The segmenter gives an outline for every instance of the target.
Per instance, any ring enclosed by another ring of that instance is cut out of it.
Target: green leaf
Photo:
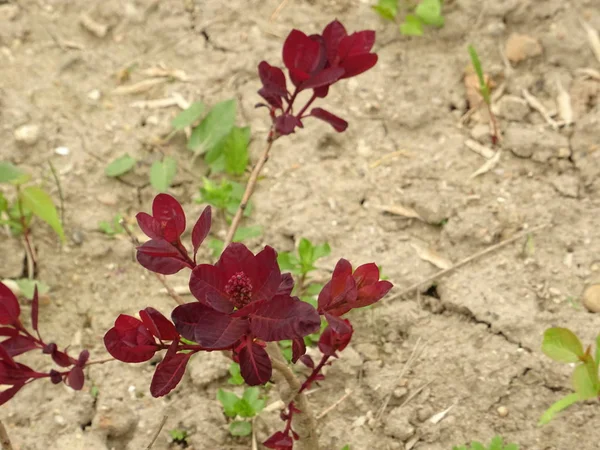
[[[241,400],[237,395],[233,393],[228,391],[224,391],[223,389],[219,389],[217,393],[217,399],[222,405],[224,409],[225,414],[230,417],[235,417],[237,414],[238,404]]]
[[[593,372],[589,370],[588,364],[580,364],[575,369],[573,373],[573,383],[575,390],[579,395],[582,400],[593,398],[598,395],[597,382],[595,382]],[[597,373],[596,378],[597,380]]]
[[[229,134],[235,123],[236,109],[236,104],[234,99],[217,103],[211,110],[197,127],[193,130],[188,143],[188,148],[196,154],[203,154],[212,149],[217,145]]]
[[[578,393],[573,393],[566,396],[554,403],[551,407],[546,410],[540,419],[538,423],[539,426],[544,425],[550,422],[554,417],[558,413],[572,405],[581,400],[581,399]]]
[[[491,441],[490,445],[488,449],[489,450],[503,450],[504,448],[503,438],[499,436],[495,436]]]
[[[341,450],[351,450],[350,447],[350,445],[348,444],[344,446]]]
[[[298,254],[301,262],[303,266],[310,266],[314,261],[313,255],[314,253],[314,248],[311,242],[305,238],[301,238],[298,248]]]
[[[250,422],[244,421],[235,421],[230,424],[229,428],[231,436],[240,436],[238,437],[249,436],[252,432],[252,426]]]
[[[453,450],[468,450],[466,446],[455,446],[454,445]]]
[[[299,262],[295,255],[289,252],[280,252],[277,258],[279,266],[282,271],[288,271],[294,273],[299,273]]]
[[[576,335],[567,328],[549,328],[545,331],[543,340],[542,351],[550,358],[558,362],[571,363],[579,361],[584,355],[582,344]]]
[[[176,130],[181,130],[191,125],[195,122],[200,119],[204,111],[205,105],[201,102],[194,102],[185,110],[181,112],[173,119],[171,123],[172,127]]]
[[[238,228],[235,233],[233,240],[235,242],[241,242],[253,238],[260,236],[262,233],[262,228],[259,224],[255,226],[243,227]]]
[[[486,450],[485,446],[479,442],[475,441],[474,440],[471,444],[471,450]]]
[[[491,103],[489,87],[486,82],[484,74],[480,60],[478,55],[475,49],[472,45],[469,45],[468,49],[473,67],[478,77],[479,82],[480,92],[486,104],[490,104]]]
[[[422,0],[415,9],[415,15],[422,20],[422,22],[426,24],[440,27],[444,25],[444,19],[442,15],[442,5],[440,0]]]
[[[188,435],[187,431],[186,430],[178,429],[174,429],[169,431],[169,434],[172,440],[176,443],[185,443],[187,439]]]
[[[175,159],[169,156],[165,156],[162,162],[160,161],[155,161],[152,165],[150,171],[150,183],[155,190],[159,192],[167,192],[177,172],[177,163]]]
[[[0,192],[0,213],[8,210],[9,205],[8,201],[2,192]]]
[[[408,14],[405,18],[405,22],[400,25],[400,31],[403,35],[412,36],[423,36],[423,24],[420,18],[412,14]]]
[[[382,18],[389,20],[394,20],[397,14],[398,10],[398,0],[379,0],[377,5],[372,6],[372,9],[378,13]]]
[[[324,286],[323,284],[315,283],[311,283],[306,287],[305,291],[306,295],[312,296],[316,296],[320,293]]]
[[[240,367],[238,363],[232,362],[229,368],[230,378],[228,379],[228,383],[234,385],[240,385],[244,384],[244,380],[242,376],[241,377]]]
[[[313,262],[314,262],[323,257],[327,256],[331,253],[331,249],[328,243],[323,243],[325,244],[318,245],[314,247],[313,258]]]
[[[26,278],[14,280],[16,283],[24,297],[28,299],[32,299],[33,298],[35,286],[37,285],[39,295],[43,294],[49,291],[49,286],[46,284],[38,280],[34,280]]]
[[[116,177],[121,176],[133,169],[136,163],[136,160],[128,154],[126,154],[112,161],[105,169],[105,174],[110,177]]]
[[[246,127],[242,128],[238,127],[234,127],[229,134],[223,147],[223,151],[225,160],[225,169],[228,173],[236,175],[243,175],[248,164],[248,146],[250,138],[250,128]]]
[[[255,415],[261,412],[265,405],[265,400],[260,398],[259,399],[260,392],[258,387],[251,387],[246,389],[243,395],[243,400],[247,401],[251,407]]]
[[[504,446],[503,450],[519,450],[519,446],[516,444],[512,444],[512,443]]]
[[[62,225],[60,221],[58,213],[54,204],[50,196],[43,190],[36,186],[30,186],[22,189],[19,193],[22,204],[35,215],[48,224],[59,236],[64,243],[65,237]]]
[[[25,182],[29,180],[29,175],[28,175],[12,164],[7,162],[0,162],[0,183],[7,183],[20,184]]]

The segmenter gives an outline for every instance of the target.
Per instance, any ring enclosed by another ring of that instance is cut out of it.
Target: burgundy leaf
[[[301,338],[319,330],[320,326],[320,318],[318,312],[308,303],[302,301],[294,297],[284,296],[277,296],[272,299],[261,306],[251,317],[251,328],[253,335],[267,342],[280,340]]]
[[[63,378],[62,374],[57,371],[53,369],[51,369],[49,373],[50,375],[50,379],[53,384],[58,384],[62,382],[63,380]]]
[[[160,221],[152,216],[144,212],[139,212],[136,216],[139,228],[149,237],[152,239],[159,240],[163,239],[163,233]]]
[[[324,46],[317,40],[313,39],[302,32],[294,29],[290,33],[286,39],[283,48],[283,62],[290,72],[293,83],[295,78],[292,74],[292,68],[309,74],[318,69],[325,57],[325,53]]]
[[[285,273],[281,275],[281,282],[275,295],[290,295],[293,290],[294,286],[294,281],[293,276],[289,273]]]
[[[154,199],[152,209],[153,217],[160,221],[164,230],[164,237],[170,242],[176,240],[185,231],[186,225],[186,221],[185,214],[181,205],[175,198],[167,194],[158,194]],[[176,235],[174,240],[170,238],[173,236],[167,236],[168,232],[172,232]],[[171,226],[173,223],[173,230],[168,230]]]
[[[270,380],[272,372],[272,367],[270,359],[267,353],[263,347],[254,341],[248,341],[246,345],[239,351],[239,356],[240,371],[242,376],[248,385],[252,386],[264,384]]]
[[[88,360],[89,360],[90,354],[88,350],[85,349],[80,352],[76,365],[80,367],[84,367]]]
[[[25,384],[26,383],[19,383],[21,384],[16,384],[10,388],[0,392],[0,405],[2,405],[10,400]]]
[[[165,395],[172,391],[179,383],[184,375],[187,363],[193,353],[178,353],[164,359],[162,362],[157,365],[156,370],[152,379],[150,390],[153,397],[160,397]]]
[[[36,332],[38,329],[38,323],[39,303],[39,299],[37,283],[36,283],[34,287],[34,292],[32,301],[31,314],[32,327]]]
[[[299,86],[304,82],[310,79],[310,74],[302,70],[294,68],[290,68],[289,71],[290,78],[295,86]]]
[[[324,121],[328,123],[338,132],[342,132],[346,130],[348,126],[348,122],[333,114],[321,108],[313,108],[310,115]]]
[[[225,287],[228,280],[225,280],[221,270],[218,267],[207,264],[202,264],[196,266],[192,271],[189,284],[190,290],[194,297],[200,302],[210,306],[216,310],[227,314],[233,310],[233,305],[229,300],[225,291]]]
[[[281,97],[286,97],[288,93],[287,90],[285,74],[280,68],[272,66],[265,61],[263,61],[258,65],[259,76],[264,87],[269,94]]]
[[[179,335],[176,330],[174,324],[165,317],[162,313],[151,307],[147,307],[139,312],[140,318],[144,324],[152,334],[161,340],[170,341],[175,340],[179,340]]]
[[[18,335],[20,331],[12,327],[0,327],[0,336],[8,336],[13,337]]]
[[[241,272],[242,272],[252,280],[256,280],[258,268],[257,266],[255,256],[243,243],[231,243],[223,252],[215,266],[217,268],[222,272],[224,283],[227,283],[231,277]]]
[[[298,127],[302,128],[302,122],[296,117],[290,114],[282,114],[275,119],[275,126],[276,132],[280,135],[288,135],[294,133],[295,128]]]
[[[51,356],[54,362],[58,365],[62,367],[68,367],[76,363],[66,352],[63,352],[57,350],[53,352]]]
[[[84,373],[82,367],[76,366],[72,369],[71,369],[66,379],[66,384],[74,390],[78,391],[82,389],[84,385],[85,379]]]
[[[282,279],[281,274],[277,260],[277,253],[271,246],[266,246],[263,250],[256,255],[255,259],[255,263],[258,268],[256,276],[253,280],[252,301],[269,300],[278,292]]]
[[[10,365],[14,368],[18,368],[17,364],[12,357],[5,347],[2,345],[0,345],[0,361],[4,361]]]
[[[343,333],[338,333],[330,326],[326,327],[320,337],[318,345],[321,352],[327,356],[335,356],[337,351],[343,351],[351,340],[353,332],[350,322],[346,319],[345,322],[349,328],[349,332]]]
[[[377,64],[378,58],[377,54],[368,53],[360,55],[352,56],[345,59],[340,65],[344,70],[344,75],[340,78],[349,78],[360,74],[368,70]]]
[[[299,338],[292,340],[292,362],[295,364],[306,352],[306,346],[305,342],[303,338]]]
[[[121,314],[117,319],[114,327],[109,330],[104,337],[104,342],[107,349],[110,354],[117,359],[124,362],[134,363],[148,361],[153,357],[158,348],[151,333],[141,321],[131,316]]]
[[[326,312],[324,315],[327,322],[330,327],[337,333],[341,334],[345,334],[351,332],[352,328],[347,320],[341,318],[337,316],[330,314]]]
[[[271,106],[276,108],[283,109],[283,102],[282,98],[276,95],[271,93],[270,91],[263,87],[257,93],[262,96],[267,102]],[[268,105],[260,104],[257,106],[266,106]]]
[[[315,364],[311,356],[306,354],[302,356],[299,359],[302,363],[308,367],[308,368],[313,369],[315,368]]]
[[[0,360],[0,384],[11,385],[16,385],[24,383],[33,378],[40,378],[45,376],[45,374],[39,373],[30,368],[29,367],[19,363],[15,363],[14,367],[10,362],[4,360]]]
[[[375,42],[375,31],[371,30],[365,30],[356,32],[341,39],[339,43],[338,52],[339,56],[344,60],[349,57],[369,54]]]
[[[0,347],[4,348],[10,356],[17,356],[24,353],[28,351],[34,350],[39,348],[35,342],[30,338],[21,335],[17,335],[6,340],[0,343]]]
[[[362,307],[370,305],[377,302],[387,294],[391,290],[393,286],[391,282],[383,280],[371,285],[362,287],[358,292],[358,296],[355,307]]]
[[[207,236],[210,230],[211,226],[211,207],[209,206],[204,209],[204,210],[194,226],[192,233],[192,241],[194,252],[194,262],[196,259],[196,255],[198,250],[200,246]]]
[[[337,63],[338,50],[341,40],[347,36],[346,30],[342,24],[339,21],[335,20],[327,25],[322,34],[329,64],[335,66]]]
[[[165,275],[170,275],[178,272],[182,269],[190,266],[187,262],[183,260],[181,255],[175,246],[163,240],[151,240],[137,248],[137,260],[142,266],[151,271]]]
[[[361,290],[360,289],[364,286],[371,285],[379,281],[380,274],[378,266],[374,263],[368,263],[360,266],[354,271],[353,276],[356,282],[357,289]]]
[[[10,325],[18,323],[20,314],[20,307],[17,298],[11,290],[4,284],[0,282],[0,325]]]
[[[345,69],[341,67],[330,67],[319,72],[312,76],[308,79],[300,84],[299,89],[300,90],[312,89],[330,85],[342,78],[345,72]]]
[[[278,431],[270,437],[270,438],[263,442],[263,446],[264,446],[270,449],[277,450],[289,450],[293,449],[293,438],[281,431]]]
[[[185,338],[199,344],[208,349],[224,349],[232,347],[234,343],[240,339],[248,330],[248,323],[246,319],[231,317],[230,315],[219,312],[201,303],[194,302],[178,306],[173,310],[172,319],[178,332]]]

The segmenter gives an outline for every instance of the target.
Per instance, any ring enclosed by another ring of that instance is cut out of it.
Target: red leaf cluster
[[[45,343],[42,339],[38,330],[39,298],[36,286],[32,300],[31,317],[31,323],[35,336],[25,328],[20,319],[21,309],[17,298],[11,290],[4,284],[0,282],[0,333],[0,337],[6,337],[0,344],[0,384],[12,386],[0,393],[0,405],[8,401],[25,385],[37,379],[48,378],[55,384],[63,382],[75,390],[81,390],[84,384],[85,378],[83,370],[89,358],[89,353],[86,349],[82,351],[77,359],[69,356],[67,352],[59,350],[55,343]],[[55,364],[60,367],[69,369],[61,372],[53,369],[48,372],[39,372],[14,360],[15,357],[34,350],[50,355]]]
[[[326,26],[321,34],[307,35],[301,31],[295,29],[290,32],[283,46],[283,60],[294,88],[293,92],[288,91],[285,74],[280,68],[272,66],[265,61],[261,62],[258,67],[259,76],[263,86],[258,92],[266,101],[270,110],[276,136],[291,134],[298,127],[303,128],[302,118],[315,117],[328,123],[338,132],[344,131],[348,125],[346,121],[321,108],[314,108],[307,114],[307,110],[316,98],[323,98],[327,96],[330,86],[340,80],[358,75],[370,69],[376,64],[378,57],[371,50],[375,41],[375,31],[366,30],[348,34],[345,28],[339,21],[335,20]],[[308,102],[302,107],[298,113],[294,113],[293,106],[298,94],[305,90],[312,90],[313,94]]]

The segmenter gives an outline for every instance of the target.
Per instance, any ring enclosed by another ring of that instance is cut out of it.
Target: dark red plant
[[[66,350],[61,351],[55,343],[45,343],[38,330],[38,322],[39,300],[37,286],[34,290],[31,311],[31,326],[34,332],[35,336],[25,328],[20,319],[21,309],[17,298],[11,290],[4,284],[0,282],[0,337],[7,337],[0,344],[0,384],[12,386],[0,393],[0,405],[8,401],[24,386],[37,379],[48,378],[55,384],[63,382],[75,390],[81,390],[85,379],[83,369],[86,365],[93,364],[89,362],[89,354],[88,350],[83,350],[76,359],[68,354]],[[49,354],[56,365],[69,370],[58,370],[52,369],[47,372],[39,372],[27,366],[16,361],[15,357],[34,350],[39,350],[44,354]]]
[[[263,86],[258,92],[267,102],[270,112],[276,137],[293,133],[297,127],[303,128],[302,120],[307,117],[315,117],[328,123],[338,132],[344,131],[348,125],[346,121],[322,108],[314,108],[307,114],[308,109],[316,99],[326,97],[330,86],[340,80],[358,75],[370,69],[376,64],[378,57],[371,50],[375,41],[375,31],[365,30],[348,35],[346,30],[340,22],[336,20],[326,26],[322,33],[308,36],[301,31],[295,29],[288,35],[283,48],[283,60],[294,88],[293,93],[288,90],[284,72],[262,60],[257,69]],[[312,95],[305,105],[295,114],[294,103],[299,93],[305,90],[313,90]]]

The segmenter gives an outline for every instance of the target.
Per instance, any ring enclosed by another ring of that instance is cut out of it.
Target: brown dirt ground
[[[373,14],[367,0],[290,0],[274,23],[268,21],[279,0],[181,1],[103,0],[89,3],[89,15],[111,27],[105,38],[96,37],[78,25],[83,3],[65,0],[0,1],[0,155],[29,170],[56,197],[57,192],[46,163],[50,159],[59,171],[65,202],[65,225],[69,236],[84,236],[80,246],[72,240],[62,248],[46,226],[35,226],[34,235],[41,263],[39,277],[51,286],[50,300],[41,311],[42,334],[74,349],[86,347],[98,358],[105,355],[100,338],[120,312],[133,314],[150,304],[168,314],[173,305],[156,280],[135,263],[127,240],[109,238],[97,231],[98,221],[150,209],[152,188],[137,189],[104,176],[106,163],[127,151],[143,162],[126,181],[144,185],[150,163],[164,153],[176,157],[181,168],[172,191],[194,216],[202,209],[195,201],[203,166],[192,165],[182,137],[160,147],[156,138],[166,133],[177,107],[150,110],[131,107],[134,101],[168,97],[172,92],[211,104],[236,96],[240,103],[239,122],[253,127],[252,155],[259,155],[269,123],[263,111],[252,109],[258,99],[256,65],[262,58],[279,64],[282,41],[291,27],[315,33],[336,16],[351,29],[377,29],[380,63],[367,74],[335,86],[326,105],[351,122],[347,133],[335,134],[324,124],[307,122],[307,130],[277,144],[254,199],[256,209],[250,221],[265,226],[264,235],[252,243],[255,249],[266,243],[287,251],[300,236],[331,243],[333,254],[321,263],[323,280],[339,256],[358,263],[377,261],[400,290],[440,270],[418,257],[414,245],[426,245],[453,263],[519,232],[545,223],[553,225],[533,235],[528,246],[524,238],[439,280],[439,299],[422,294],[384,301],[370,312],[354,314],[355,339],[311,401],[319,413],[351,389],[349,397],[321,420],[321,443],[324,449],[392,449],[445,450],[471,439],[488,440],[497,433],[529,450],[598,449],[600,410],[597,403],[576,405],[544,429],[535,426],[545,408],[570,391],[569,368],[549,361],[539,350],[544,328],[555,325],[568,326],[589,343],[594,339],[600,319],[584,310],[580,300],[585,285],[599,278],[600,235],[598,228],[600,175],[598,81],[584,80],[578,69],[599,68],[578,18],[600,30],[599,0],[457,0],[445,2],[446,26],[417,39],[404,37]],[[43,382],[35,382],[0,410],[17,449],[137,450],[144,448],[165,413],[169,419],[154,449],[170,449],[166,429],[187,428],[191,448],[202,450],[250,448],[250,440],[229,438],[226,419],[215,399],[216,389],[226,385],[227,361],[216,355],[197,357],[183,383],[168,398],[152,399],[148,391],[153,366],[112,363],[88,369],[87,386],[98,386],[99,397]],[[557,79],[571,95],[576,123],[554,132],[536,111],[506,112],[498,120],[506,135],[501,161],[489,172],[470,181],[468,177],[486,161],[463,145],[471,134],[486,142],[476,117],[461,128],[458,124],[467,107],[463,78],[469,42],[475,44],[489,73],[508,94],[519,97],[525,87],[551,111],[556,111]],[[134,66],[131,83],[144,79],[143,70],[160,64],[185,71],[191,80],[165,83],[137,96],[114,96],[117,71]],[[500,53],[509,35],[517,31],[538,39],[544,52],[518,63],[508,75]],[[0,278],[19,276],[23,254],[19,241],[3,236]],[[42,134],[34,146],[18,146],[12,133],[23,124],[39,124]],[[411,206],[426,220],[420,221],[382,212],[380,206]],[[256,424],[259,440],[280,425],[275,411]],[[444,419],[434,425],[428,418],[452,406]],[[418,342],[425,349],[404,369]],[[393,393],[380,421],[377,414],[388,394]],[[68,157],[54,153],[59,145],[70,148]],[[508,409],[506,418],[497,413],[500,405]],[[182,274],[172,284],[186,284]],[[99,100],[88,94],[98,89]]]

